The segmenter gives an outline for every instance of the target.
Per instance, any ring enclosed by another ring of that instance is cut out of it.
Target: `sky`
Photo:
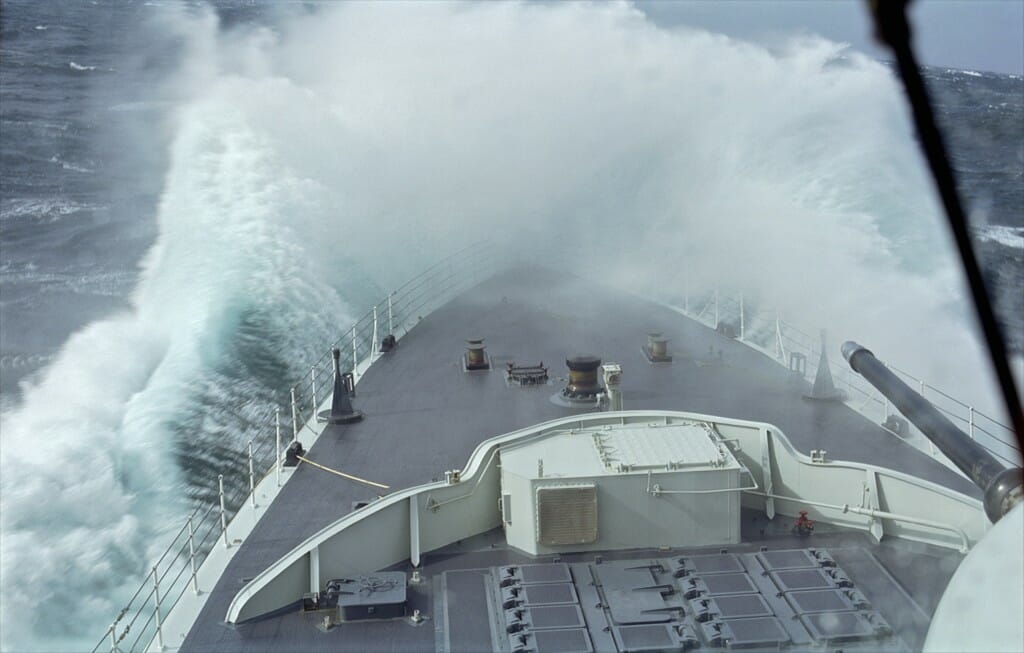
[[[865,0],[778,0],[637,0],[635,4],[655,22],[662,25],[686,24],[769,45],[775,40],[782,41],[796,30],[850,44],[855,49],[881,59],[889,59],[888,51],[874,43],[869,15]],[[919,60],[926,65],[1019,75],[1024,74],[1024,0],[917,0],[909,5],[915,47]]]

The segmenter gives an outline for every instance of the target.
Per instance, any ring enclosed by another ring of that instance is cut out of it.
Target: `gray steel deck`
[[[312,460],[400,489],[443,477],[444,470],[462,467],[477,444],[486,438],[572,413],[549,400],[564,382],[566,356],[587,352],[622,365],[625,409],[681,410],[766,422],[776,425],[799,450],[827,449],[830,459],[858,461],[890,468],[898,460],[899,470],[978,497],[974,485],[841,404],[809,402],[801,397],[810,385],[794,382],[789,372],[757,351],[654,304],[549,271],[517,270],[490,279],[425,318],[402,339],[396,351],[379,359],[359,382],[355,404],[367,417],[361,424],[329,427],[308,454]],[[300,466],[227,567],[182,646],[182,651],[305,650],[338,646],[324,639],[299,643],[277,635],[296,620],[273,619],[236,628],[223,623],[229,602],[245,582],[315,532],[351,510],[353,502],[374,498],[371,490],[308,466]],[[508,387],[502,371],[507,360],[529,365],[542,361],[549,367],[554,384],[536,387]],[[388,630],[383,640],[375,639],[381,650],[405,650],[433,644],[431,627]],[[461,358],[467,337],[484,337],[493,366],[490,372],[463,372]],[[649,331],[661,331],[671,339],[672,364],[650,364],[640,349]]]

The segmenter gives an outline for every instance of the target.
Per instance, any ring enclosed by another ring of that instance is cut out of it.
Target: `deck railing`
[[[746,303],[743,293],[729,293],[713,291],[662,302],[715,330],[724,324],[741,341],[774,357],[781,364],[790,368],[793,354],[802,355],[806,363],[804,378],[814,380],[821,352],[821,338],[782,319],[775,312],[767,313]],[[1021,452],[1011,428],[1000,420],[979,410],[949,393],[904,370],[889,365],[890,369],[899,375],[974,440],[1008,466],[1021,465]],[[846,392],[846,403],[873,421],[884,425],[890,416],[900,414],[878,390],[857,374],[836,355],[829,355],[829,365],[836,388]],[[887,427],[892,434],[907,439],[934,457],[951,466],[945,456],[911,424],[907,423],[909,431],[901,436]]]
[[[227,548],[232,518],[247,499],[255,504],[255,487],[273,473],[280,487],[282,452],[307,424],[316,420],[316,411],[332,392],[333,375],[332,346],[341,349],[341,370],[357,375],[379,355],[380,339],[391,333],[400,339],[424,316],[503,267],[505,261],[485,243],[478,243],[437,263],[381,299],[336,339],[289,390],[289,405],[272,407],[265,420],[253,424],[253,437],[239,453],[234,466],[218,476],[217,502],[194,508],[130,599],[92,651],[125,652],[164,648],[162,621],[189,590],[198,595],[197,572],[219,538]],[[728,323],[738,339],[788,365],[793,352],[803,355],[807,361],[806,376],[813,378],[820,352],[820,340],[773,314],[768,318],[763,311],[752,311],[741,294],[728,294],[717,291],[668,300],[653,298],[714,329]],[[897,368],[889,367],[915,385],[938,408],[999,459],[1011,465],[1019,465],[1021,453],[1008,426],[947,393]],[[881,424],[895,411],[877,390],[832,357],[830,365],[837,386],[847,391],[847,403],[869,418]],[[934,447],[924,448],[937,458],[949,463]]]
[[[231,520],[247,499],[255,506],[257,485],[273,473],[280,488],[283,452],[307,425],[316,420],[316,410],[333,392],[333,346],[341,350],[340,366],[343,373],[351,372],[357,377],[378,356],[382,337],[391,334],[400,339],[424,316],[482,280],[502,266],[499,257],[487,243],[477,243],[439,262],[388,294],[341,334],[290,388],[288,405],[271,407],[265,419],[251,424],[252,437],[238,453],[234,465],[229,465],[217,478],[217,501],[195,507],[183,520],[182,525],[104,635],[92,649],[93,653],[103,650],[124,653],[164,647],[162,622],[188,591],[200,593],[196,574],[214,546],[230,546]]]

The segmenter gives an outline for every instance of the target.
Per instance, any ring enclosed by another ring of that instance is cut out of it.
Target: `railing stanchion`
[[[393,335],[397,326],[402,326],[407,333],[411,315],[413,323],[418,313],[434,305],[451,291],[463,286],[455,276],[455,267],[449,262],[448,277],[444,277],[442,268],[433,268],[396,291],[389,292],[386,297],[388,335]],[[1010,430],[1005,424],[913,376],[893,368],[911,384],[918,383],[922,397],[930,386],[932,392],[958,404],[953,416],[968,423],[969,436],[976,441],[978,430],[1019,454],[1019,449],[1005,439]],[[788,334],[783,334],[783,325],[778,309],[775,314],[774,354],[785,367],[788,354],[795,352],[807,352],[807,335],[793,324],[787,323]],[[192,591],[198,596],[201,592],[198,586],[198,571],[203,559],[196,561],[197,553],[202,556],[203,542],[196,544],[197,527],[202,529],[206,519],[216,506],[208,506],[206,513],[197,521],[195,514],[187,518],[189,565]],[[160,595],[160,578],[157,564],[152,570],[153,593],[156,602],[155,621],[157,630],[150,644],[162,649],[163,599],[167,598],[176,580],[163,585],[165,596]],[[875,400],[883,405],[883,421],[900,414],[882,394],[880,399],[866,391],[861,390],[849,368],[845,368],[847,387],[852,392],[856,387],[866,398],[859,412],[874,415]],[[104,640],[109,635],[111,653],[120,653],[119,645],[127,636],[133,624],[128,622],[119,635],[118,626],[132,605],[133,598],[100,639],[95,650],[102,650]],[[278,489],[282,486],[282,472],[283,468],[281,406],[275,406],[275,451],[274,470]],[[719,326],[721,317],[720,288],[715,288],[713,297],[709,299],[705,293],[698,293],[697,298],[702,309],[690,318],[706,325],[703,317],[714,303],[714,325]],[[369,356],[371,361],[379,350],[382,322],[383,300],[373,307],[372,341]],[[226,497],[222,475],[218,475],[218,495],[223,542],[226,549],[231,547],[227,530]],[[255,509],[255,448],[251,439],[248,443],[249,482],[250,498]],[[297,441],[299,429],[299,397],[296,385],[291,390],[293,441]],[[311,366],[310,374],[313,414],[312,420],[316,420],[317,399],[317,370],[319,362]],[[739,292],[739,337],[745,340],[745,295]],[[362,327],[357,323],[352,329],[353,367],[358,366],[358,329]],[[684,283],[683,312],[690,317],[690,278],[685,278]],[[474,263],[478,258],[471,258],[468,262],[470,271],[475,275],[482,267]],[[151,580],[142,576],[136,597]],[[942,460],[934,445],[929,441],[932,456]],[[325,360],[329,372],[332,368],[333,361],[329,355]],[[962,418],[961,408],[968,408],[968,418]],[[137,618],[148,603],[147,599],[136,614]],[[978,426],[978,418],[984,418],[988,423]],[[1002,459],[1006,457],[985,446],[991,452]],[[790,341],[791,351],[786,350],[785,339]],[[985,430],[995,425],[996,433]],[[341,347],[344,336],[334,345]],[[171,553],[175,541],[164,554]],[[398,315],[395,314],[397,300],[403,303],[397,307]],[[397,299],[398,292],[403,292],[403,298]],[[184,552],[178,548],[177,556]],[[760,339],[755,333],[754,341]]]
[[[312,414],[310,420],[315,420],[316,416],[316,412],[318,404],[317,400],[316,377],[315,366],[311,366],[311,384],[312,402],[311,400],[312,408]]]
[[[354,325],[352,328],[352,343],[353,361],[353,365],[352,370],[354,376],[358,365],[358,360],[356,328]]]
[[[929,437],[928,440],[930,452],[933,457],[935,457],[937,453],[936,447],[933,441]],[[920,388],[920,394],[923,399],[925,396],[925,389],[926,385],[924,380],[920,380],[919,384]]]
[[[742,291],[739,296],[739,307],[740,329],[740,339],[741,341],[745,339],[745,325],[744,302],[744,296]]]
[[[781,321],[778,312],[776,311],[775,323],[776,325],[776,357],[783,361],[786,357],[786,353],[783,341],[783,337],[781,327]]]
[[[371,345],[369,357],[372,361],[373,359],[378,347],[378,306],[374,304],[373,311],[373,323]]]
[[[716,287],[714,295],[714,319],[715,329],[717,330],[719,326],[720,319],[719,308],[719,289]]]
[[[226,549],[229,547],[227,530],[227,522],[225,506],[225,498],[223,484],[223,474],[218,475],[219,494],[220,516],[222,528],[223,543]]]
[[[279,407],[275,409],[275,428],[276,434],[275,457],[275,470],[277,486],[281,487],[281,434],[280,411]]]
[[[255,484],[253,449],[253,441],[249,439],[247,448],[248,450],[248,461],[249,485],[251,504],[254,508],[256,507]]]
[[[195,559],[194,530],[194,525],[192,516],[189,516],[188,521],[188,534],[189,556],[191,571],[191,583],[194,594],[198,595],[199,593],[197,581],[197,572]]]
[[[293,441],[297,441],[299,428],[298,427],[297,405],[295,388],[293,386],[290,391],[292,416],[293,434]]]
[[[161,600],[159,590],[159,579],[156,565],[152,570],[154,585],[154,594],[156,607],[155,612],[157,650],[162,651],[164,647],[162,636],[161,607]]]
[[[776,311],[775,320],[775,355],[776,359],[781,359],[781,354],[780,350],[781,340],[779,325],[779,317]]]

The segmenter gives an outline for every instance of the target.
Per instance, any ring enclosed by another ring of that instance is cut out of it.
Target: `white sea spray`
[[[986,388],[973,337],[965,324],[960,280],[948,256],[942,225],[917,159],[902,101],[887,69],[832,42],[804,37],[778,52],[697,30],[657,28],[629,5],[435,4],[345,4],[283,19],[277,28],[223,30],[210,11],[161,8],[165,28],[185,43],[175,84],[170,161],[158,212],[158,234],[128,311],[92,324],[71,337],[40,379],[25,389],[23,403],[2,416],[2,648],[77,649],[101,636],[187,509],[172,446],[173,424],[218,377],[216,366],[237,336],[240,311],[255,310],[272,317],[273,347],[301,367],[305,332],[328,334],[351,320],[343,291],[355,272],[386,289],[464,241],[485,235],[511,250],[569,242],[593,254],[584,260],[638,286],[736,287],[800,323],[829,328],[836,339],[854,338],[941,386]],[[227,400],[232,401],[250,391],[241,380]],[[61,613],[61,631],[54,634],[48,614]]]

